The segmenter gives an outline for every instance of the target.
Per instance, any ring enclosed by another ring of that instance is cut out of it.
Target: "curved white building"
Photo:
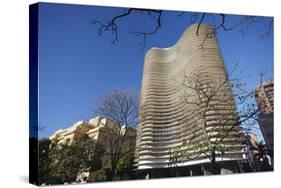
[[[230,161],[241,160],[243,155],[242,151],[244,147],[241,143],[241,138],[239,135],[239,127],[236,120],[236,111],[229,83],[225,82],[227,75],[214,32],[212,27],[202,24],[197,35],[197,25],[192,25],[184,32],[182,36],[176,44],[169,48],[153,48],[148,51],[145,56],[142,84],[141,98],[140,123],[138,130],[137,143],[136,142],[137,154],[136,165],[139,170],[143,169],[166,168],[171,166],[171,152],[177,149],[188,150],[190,156],[182,157],[181,162],[176,165],[181,166],[186,166],[210,163],[210,159],[205,155],[195,156],[199,153],[192,149],[195,144],[206,143],[213,144],[223,137],[220,146],[226,149],[224,155],[217,154],[216,161]],[[211,88],[201,90],[211,93],[213,88],[218,88],[208,105],[204,107],[203,102],[199,100],[197,91],[187,87],[195,84],[202,83],[202,87],[209,87]],[[199,114],[206,108],[205,116],[200,118]],[[201,109],[194,105],[201,102]]]

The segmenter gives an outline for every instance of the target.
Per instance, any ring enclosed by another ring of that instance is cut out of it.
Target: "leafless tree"
[[[114,127],[107,127],[107,131],[108,137],[107,141],[109,142],[110,158],[112,175],[108,178],[111,180],[116,176],[117,170],[117,166],[120,159],[129,152],[133,152],[126,149],[126,141],[128,134],[130,130],[136,128],[137,124],[138,111],[139,101],[139,97],[135,92],[127,90],[115,90],[102,97],[99,99],[93,110],[95,114],[103,117],[108,118],[114,122]]]
[[[264,30],[258,34],[263,38],[271,35],[273,31],[273,20],[267,20],[266,17],[260,16],[242,16],[235,22],[229,20],[227,14],[219,13],[195,13],[185,14],[188,12],[179,11],[178,16],[179,19],[186,19],[188,25],[195,23],[198,23],[197,32],[196,32],[198,36],[201,24],[205,22],[208,17],[213,20],[212,24],[214,28],[214,33],[221,31],[236,31],[241,32],[243,36],[249,33],[249,29],[251,25],[259,24],[263,24]],[[130,31],[130,34],[141,38],[140,46],[144,49],[146,44],[147,38],[159,32],[162,27],[163,23],[163,15],[168,11],[155,9],[131,8],[125,8],[123,13],[117,15],[106,21],[101,21],[101,19],[97,19],[95,18],[90,21],[90,23],[97,27],[97,32],[99,36],[106,32],[111,32],[113,37],[111,41],[112,44],[116,44],[118,41],[118,36],[119,30],[118,23],[122,21],[125,18],[134,16],[134,13],[138,13],[144,16],[149,16],[150,20],[147,21],[153,23],[153,29],[145,29],[141,31]],[[188,18],[183,16],[188,15]]]
[[[230,136],[235,139],[231,144],[242,144],[243,138],[242,133],[245,131],[249,131],[257,122],[260,111],[260,106],[255,105],[253,98],[255,94],[255,89],[250,91],[246,89],[240,79],[231,78],[232,73],[237,70],[238,65],[236,65],[233,71],[229,72],[228,76],[210,80],[203,78],[201,72],[196,72],[191,76],[186,76],[184,81],[182,84],[185,94],[184,101],[192,110],[186,113],[187,115],[185,119],[188,126],[200,127],[201,134],[195,130],[191,133],[192,137],[186,140],[178,147],[170,151],[170,156],[171,166],[175,167],[185,160],[195,160],[202,157],[206,157],[211,161],[212,173],[219,174],[221,170],[221,165],[216,160],[217,157],[222,157],[230,150],[227,146],[231,143],[226,144],[226,139]],[[260,82],[262,82],[262,75],[260,75]]]

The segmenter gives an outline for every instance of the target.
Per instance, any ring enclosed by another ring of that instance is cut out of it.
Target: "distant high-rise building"
[[[220,141],[218,148],[225,148],[223,154],[217,151],[215,160],[219,162],[224,161],[225,166],[243,159],[245,146],[241,144],[242,140],[239,133],[240,128],[237,122],[237,113],[231,90],[231,86],[227,80],[227,74],[218,45],[213,27],[202,24],[199,28],[196,24],[189,27],[184,33],[175,45],[169,48],[152,48],[146,53],[145,58],[142,83],[141,98],[140,123],[137,133],[137,141],[136,146],[137,152],[136,165],[138,170],[168,169],[171,165],[171,152],[175,151],[180,148],[182,156],[176,167],[190,167],[190,174],[200,174],[204,168],[207,169],[211,162],[209,156],[199,153],[195,148],[196,144],[202,146],[205,142],[211,146]],[[193,84],[197,89],[191,89],[186,86],[188,84]],[[236,170],[229,165],[232,172]],[[229,172],[225,167],[225,173]],[[208,106],[204,106],[208,101]],[[205,94],[209,96],[204,98]]]
[[[260,110],[260,115],[258,121],[266,144],[268,148],[273,149],[273,127],[274,107],[274,85],[273,81],[266,81],[256,87],[256,96],[255,94],[257,105],[259,106]]]
[[[273,81],[268,81],[264,82],[260,85],[256,87],[256,99],[257,103],[260,107],[261,112],[264,114],[268,113],[272,113],[274,110],[274,85]]]

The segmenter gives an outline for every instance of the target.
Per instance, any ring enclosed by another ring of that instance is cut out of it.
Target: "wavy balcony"
[[[223,138],[226,128],[232,129],[222,143],[228,150],[223,158],[217,160],[241,160],[244,146],[241,143],[241,139],[237,133],[239,133],[239,125],[236,125],[236,110],[233,99],[230,85],[227,83],[221,87],[208,105],[208,109],[205,116],[206,123],[203,125],[199,115],[206,107],[206,100],[202,100],[197,110],[191,103],[199,102],[195,92],[190,91],[186,92],[183,83],[187,77],[193,77],[198,76],[202,84],[202,88],[208,92],[208,88],[210,84],[214,85],[218,84],[225,79],[227,74],[225,68],[217,42],[216,37],[207,37],[208,34],[214,32],[212,27],[202,24],[199,31],[196,35],[197,25],[191,25],[183,34],[176,44],[169,48],[152,48],[145,54],[141,96],[141,104],[143,108],[140,113],[140,118],[141,122],[138,128],[137,144],[138,152],[136,163],[137,169],[162,168],[169,167],[169,152],[174,149],[180,146],[187,141],[191,143],[199,142],[209,137],[210,141],[217,139]],[[193,159],[185,159],[181,165],[190,165],[210,162],[208,158],[204,155]],[[221,122],[226,122],[223,127]]]

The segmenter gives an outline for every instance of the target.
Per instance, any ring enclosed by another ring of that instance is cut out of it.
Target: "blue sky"
[[[110,44],[112,37],[111,33],[106,33],[101,37],[97,35],[96,27],[90,24],[91,19],[107,20],[114,16],[123,12],[124,8],[118,8],[41,3],[39,7],[39,122],[45,129],[38,134],[40,138],[49,136],[60,128],[65,128],[70,126],[77,121],[82,119],[89,120],[93,115],[91,108],[97,99],[113,89],[132,89],[140,92],[144,56],[146,51],[152,47],[168,47],[174,45],[191,22],[188,14],[178,17],[179,12],[164,11],[162,17],[162,27],[156,34],[147,38],[146,45],[143,52],[138,44],[142,39],[129,34],[129,31],[139,31],[149,29],[154,29],[152,23],[148,17],[135,13],[131,16],[123,19],[118,22],[119,30],[119,42],[115,45]],[[244,74],[244,79],[250,89],[254,87],[259,83],[258,71],[262,68],[265,73],[265,79],[273,79],[273,35],[262,39],[259,34],[265,26],[261,24],[255,24],[249,27],[249,33],[244,36],[239,32],[235,31],[231,31],[227,32],[219,31],[217,35],[223,58],[227,67],[231,67],[237,60],[241,69],[245,69]],[[227,15],[227,23],[233,23],[238,20],[241,16]],[[205,23],[212,23],[212,21],[218,21],[217,18],[206,17]]]

